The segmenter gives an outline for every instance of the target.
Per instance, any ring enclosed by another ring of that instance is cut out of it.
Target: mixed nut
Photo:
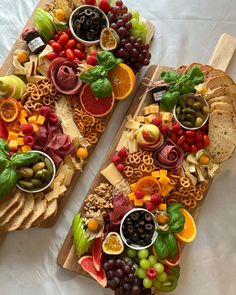
[[[191,128],[196,128],[201,127],[207,118],[208,115],[210,111],[209,107],[204,100],[199,97],[189,96],[190,95],[187,95],[180,97],[176,106],[175,111],[176,117],[181,124],[186,127]]]
[[[17,184],[21,187],[28,190],[42,189],[43,188],[51,181],[53,175],[54,169],[52,164],[50,160],[45,156],[41,156],[39,161],[36,163],[30,166],[24,166],[17,170],[17,174],[18,180]]]

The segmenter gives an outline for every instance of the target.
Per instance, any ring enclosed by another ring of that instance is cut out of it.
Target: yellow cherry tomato
[[[79,147],[76,152],[76,156],[79,158],[83,158],[84,159],[88,157],[88,153],[87,149],[83,147]]]
[[[17,51],[16,56],[18,61],[22,64],[26,62],[29,58],[29,56],[27,52],[22,50],[18,50],[20,51]]]
[[[97,230],[99,226],[98,222],[94,219],[90,219],[87,225],[89,230],[92,231],[93,231]]]
[[[65,21],[66,17],[64,11],[61,9],[57,9],[55,12],[55,16],[57,19],[57,20],[61,21]]]

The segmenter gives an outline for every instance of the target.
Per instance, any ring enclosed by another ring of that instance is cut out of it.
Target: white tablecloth
[[[78,209],[99,167],[127,109],[129,101],[119,104],[111,122],[89,162],[61,216],[55,226],[50,229],[36,229],[8,234],[6,238],[0,246],[0,294],[22,295],[93,295],[112,294],[111,291],[102,289],[93,281],[61,268],[57,266],[56,259],[60,248],[70,226],[73,216]],[[181,263],[181,276],[177,290],[172,294],[177,295],[236,295],[236,233],[235,229],[236,205],[235,199],[236,183],[236,152],[234,157],[222,165],[221,174],[216,177],[201,211],[198,221],[198,236],[194,243],[185,248]],[[157,30],[152,47],[152,63],[173,66],[199,61],[207,63],[210,55],[218,39],[224,31],[236,36],[236,0],[157,0],[153,1],[137,0],[125,0],[130,8],[139,10],[145,18],[151,20],[155,25]],[[32,12],[37,0],[0,0],[0,63],[2,63],[9,50]],[[236,79],[235,60],[229,67],[229,73]]]

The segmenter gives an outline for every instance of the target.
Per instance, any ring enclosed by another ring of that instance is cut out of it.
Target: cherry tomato
[[[186,138],[185,142],[191,145],[193,145],[195,142],[195,138]]]
[[[65,44],[64,48],[67,49],[74,49],[75,48],[77,43],[75,39],[69,39],[67,43]]]
[[[58,57],[58,54],[54,52],[49,53],[47,54],[47,58],[51,61]]]
[[[194,144],[192,146],[191,144],[190,152],[192,153],[196,153],[198,150],[197,146]]]
[[[70,38],[74,36],[72,34],[70,28],[67,28],[66,31],[67,34]]]
[[[178,138],[177,143],[178,145],[182,146],[185,141],[186,137],[185,139],[185,135],[182,135]]]
[[[63,33],[60,37],[58,41],[58,42],[61,46],[65,46],[63,45],[67,44],[68,40],[69,40],[69,36],[65,33]]]
[[[205,131],[207,131],[208,127],[206,123],[205,125],[200,128],[200,130]]]
[[[203,141],[202,142],[204,147],[211,145],[210,144],[210,140],[208,136],[209,135],[203,135]]]
[[[73,51],[75,56],[80,60],[84,59],[83,58],[83,56],[84,54],[78,49],[74,49]]]
[[[184,132],[184,130],[182,129],[177,132],[178,135],[182,135]]]
[[[202,132],[199,130],[198,129],[195,133],[195,141],[197,142],[201,142],[203,138],[203,136]]]
[[[66,49],[66,55],[69,60],[74,60],[75,58],[74,54],[72,49]]]
[[[199,151],[200,150],[204,148],[204,147],[202,143],[203,142],[197,142],[196,145]]]
[[[97,54],[97,52],[98,51],[94,50],[90,52],[90,56],[95,56],[96,58]]]
[[[58,41],[60,37],[57,33],[54,37],[54,40],[57,41]]]
[[[58,33],[59,37],[65,32],[63,31],[59,31]]]
[[[77,43],[76,46],[76,48],[83,52],[84,52],[85,48],[85,46],[81,43]]]
[[[57,52],[61,52],[63,50],[61,45],[59,43],[55,42],[54,41],[51,45],[54,51]]]
[[[60,52],[58,56],[61,57],[66,58],[67,57],[66,52],[65,50],[64,50]]]
[[[179,123],[178,122],[174,122],[172,125],[172,131],[177,134],[178,134],[178,132],[182,129]]]
[[[185,152],[189,152],[190,151],[190,147],[189,144],[185,143],[183,143],[182,148],[184,151]]]
[[[186,132],[185,130],[185,136],[191,138],[195,136],[195,132],[191,130],[187,130]]]
[[[52,45],[53,42],[54,44],[55,40],[53,39],[49,41],[49,45]]]
[[[178,139],[176,134],[174,133],[172,133],[170,137],[171,140],[176,143]]]

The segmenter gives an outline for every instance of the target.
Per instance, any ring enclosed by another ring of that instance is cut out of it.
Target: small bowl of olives
[[[56,174],[56,168],[54,163],[52,159],[46,153],[39,151],[33,150],[30,152],[34,152],[40,154],[40,158],[37,162],[27,166],[24,166],[20,168],[16,171],[17,173],[18,180],[17,181],[17,187],[21,190],[28,193],[37,193],[43,191],[50,186],[54,179]]]
[[[189,94],[185,95],[182,95],[179,99],[173,110],[173,115],[175,119],[182,127],[182,128],[190,130],[195,130],[200,128],[204,125],[205,125],[209,118],[210,109],[208,104],[207,102],[203,97],[194,95],[195,94]]]
[[[139,208],[134,208],[127,213],[123,218],[121,222],[120,230],[120,234],[123,241],[129,248],[136,250],[140,250],[148,248],[154,243],[157,237],[155,216],[152,213],[145,209]]]
[[[91,5],[82,5],[75,9],[72,13],[69,20],[69,26],[74,38],[86,46],[90,46],[98,44],[100,41],[100,35],[103,28],[109,27],[109,23],[108,19],[106,15],[102,10],[95,6]]]

